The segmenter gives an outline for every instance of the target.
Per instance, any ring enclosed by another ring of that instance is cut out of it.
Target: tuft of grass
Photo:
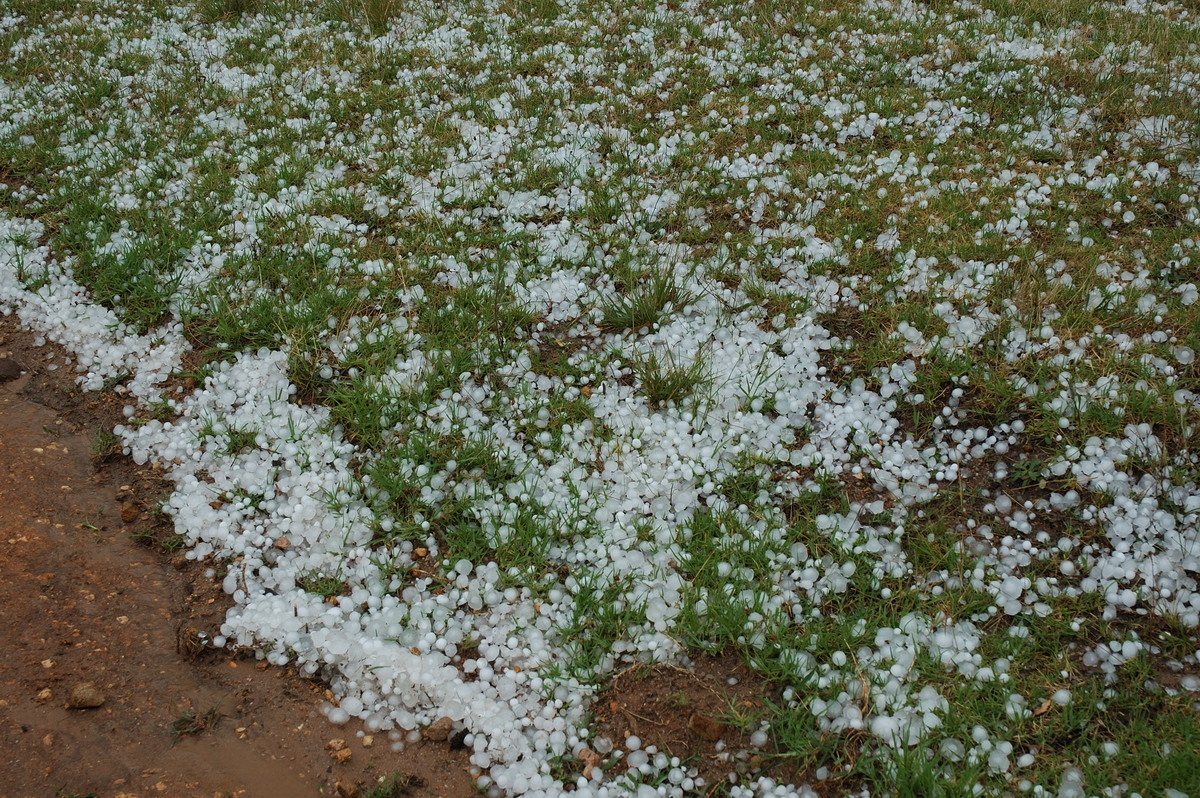
[[[258,13],[263,7],[263,0],[197,0],[196,9],[201,19],[207,22],[226,21],[235,20],[241,17]]]
[[[659,324],[667,312],[684,306],[695,299],[696,295],[680,287],[670,273],[662,270],[654,270],[647,278],[639,282],[624,294],[619,292],[602,300],[600,306],[602,313],[601,327],[613,331],[634,330]]]
[[[172,553],[181,550],[185,543],[185,539],[182,535],[176,534],[172,534],[157,539],[157,543],[165,552]]]
[[[197,713],[190,709],[183,710],[177,718],[170,724],[170,730],[176,742],[187,736],[195,736],[215,727],[221,716],[219,706],[215,705],[204,711]]]
[[[151,546],[157,544],[157,538],[152,531],[144,529],[132,531],[129,536],[131,540],[142,545]]]
[[[94,467],[99,467],[119,457],[122,452],[122,441],[112,430],[104,429],[98,429],[94,436],[90,448],[90,459]]]
[[[226,439],[224,449],[227,454],[232,455],[236,455],[248,448],[253,448],[255,445],[257,434],[254,430],[241,428],[230,428],[225,431]]]
[[[379,35],[385,32],[392,21],[406,11],[404,0],[331,0],[330,8],[336,18],[349,23],[360,23],[365,22],[372,34]]]
[[[661,407],[673,402],[678,402],[694,394],[709,378],[708,364],[700,357],[688,362],[680,362],[676,355],[669,351],[661,355],[653,350],[645,354],[635,356],[632,361],[632,368],[640,383],[641,390],[653,407]]]
[[[346,592],[346,581],[331,576],[327,576],[314,571],[309,573],[297,580],[297,587],[327,599],[342,595]]]
[[[397,771],[380,778],[378,782],[362,795],[362,798],[401,798],[413,794],[413,791],[424,786],[424,780],[417,776]]]

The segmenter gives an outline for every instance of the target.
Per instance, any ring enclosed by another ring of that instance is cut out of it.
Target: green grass
[[[643,355],[635,355],[631,365],[642,392],[652,407],[660,407],[692,396],[702,389],[708,378],[708,367],[701,355],[686,363],[669,350],[660,355],[657,351],[652,350]]]
[[[393,20],[412,8],[404,0],[326,0],[330,13],[336,18],[354,24],[365,24],[371,33],[378,35],[384,33]]]
[[[682,289],[676,283],[673,276],[664,272],[653,272],[647,276],[625,278],[631,283],[624,294],[618,293],[601,301],[602,321],[605,327],[614,330],[635,330],[652,327],[663,319],[665,313],[672,309],[679,309],[694,299],[693,295]]]
[[[301,577],[297,582],[297,587],[320,596],[325,599],[331,599],[344,594],[346,586],[345,582],[335,576],[324,575],[317,572],[311,572]]]
[[[363,798],[400,798],[413,794],[413,790],[418,790],[425,784],[420,777],[396,771],[386,776],[382,777],[363,794]]]
[[[99,467],[117,458],[122,453],[122,441],[113,431],[101,428],[95,433],[90,448],[90,459],[94,467]]]
[[[262,0],[198,0],[196,7],[198,13],[202,19],[208,22],[236,20],[241,17],[257,13],[262,10],[263,4]]]

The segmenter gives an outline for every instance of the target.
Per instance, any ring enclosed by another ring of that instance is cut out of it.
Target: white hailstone
[[[1064,769],[1057,794],[1057,798],[1085,798],[1086,794],[1084,787],[1084,779],[1082,771],[1078,768],[1073,766],[1069,766]]]
[[[966,755],[966,749],[962,742],[956,739],[948,738],[942,741],[939,747],[939,751],[941,756],[950,762],[960,762]]]
[[[351,716],[344,708],[330,706],[323,711],[328,720],[335,725],[342,725],[348,722]]]
[[[1011,764],[1009,756],[1011,752],[1011,743],[1003,742],[994,747],[988,754],[987,759],[987,763],[989,770],[993,773],[1003,773],[1009,770]]]

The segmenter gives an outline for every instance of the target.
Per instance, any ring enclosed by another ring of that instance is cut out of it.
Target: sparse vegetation
[[[170,730],[176,743],[185,737],[198,735],[215,727],[221,716],[219,706],[214,706],[202,712],[198,713],[189,708],[181,711],[179,715],[170,725]]]
[[[382,777],[363,794],[363,798],[401,798],[412,794],[424,785],[423,781],[418,777],[400,771],[396,771],[386,776]]]
[[[90,458],[94,467],[98,468],[120,456],[122,452],[122,441],[113,431],[106,429],[98,429],[93,438],[90,451]]]

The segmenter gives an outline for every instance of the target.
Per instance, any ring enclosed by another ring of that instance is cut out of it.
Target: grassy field
[[[1200,300],[1200,8],[1193,2],[1046,0],[573,2],[569,0],[201,0],[197,3],[0,1],[0,305],[70,348],[83,385],[130,396],[121,444],[137,461],[159,463],[177,482],[163,509],[236,601],[220,640],[328,677],[341,702],[330,715],[404,733],[446,716],[466,732],[481,790],[498,795],[838,795],[1200,796]],[[764,710],[736,719],[763,749],[752,761],[797,775],[791,788],[750,772],[700,784],[688,759],[637,755],[626,740],[595,740],[589,704],[613,673],[636,663],[685,662],[723,651],[739,654],[764,677]],[[605,757],[586,778],[578,756],[589,745]]]

